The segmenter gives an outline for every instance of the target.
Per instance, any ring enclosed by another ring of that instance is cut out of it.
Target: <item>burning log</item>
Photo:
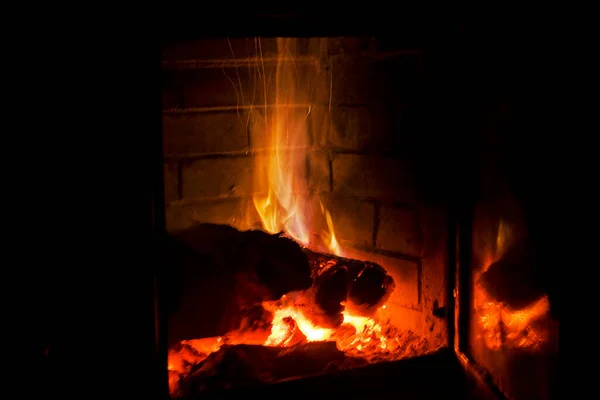
[[[286,347],[293,346],[302,343],[306,343],[306,337],[297,326],[296,322],[290,317],[284,317],[283,320],[284,324],[285,322],[287,335],[283,340],[282,345]]]
[[[315,301],[324,313],[329,318],[325,318],[323,321],[319,321],[321,326],[328,328],[332,327],[336,327],[342,324],[343,320],[342,312],[345,308],[341,303],[346,301],[348,295],[350,280],[348,270],[343,266],[336,266],[327,270],[317,277],[315,283],[316,287],[315,296]]]
[[[370,310],[375,309],[382,305],[387,301],[395,287],[393,279],[387,274],[385,270],[377,265],[367,265],[354,280],[349,292],[349,299],[357,308],[361,308],[365,310]]]
[[[199,224],[175,235],[168,244],[167,259],[171,262],[166,290],[167,305],[170,311],[169,330],[169,345],[180,341],[203,337],[220,336],[245,324],[253,326],[268,326],[272,317],[259,305],[266,300],[274,300],[291,291],[308,289],[312,284],[311,269],[305,254],[295,241],[279,235],[273,235],[260,231],[250,231],[242,232],[228,226],[211,224]]]
[[[372,262],[363,261],[314,252],[310,250],[304,249],[312,269],[315,282],[315,301],[329,319],[327,327],[335,327],[340,325],[343,320],[342,312],[345,308],[340,303],[344,302],[353,308],[353,312],[366,316],[371,314],[388,299],[395,287],[394,281],[380,265]],[[318,322],[323,324],[323,320]]]

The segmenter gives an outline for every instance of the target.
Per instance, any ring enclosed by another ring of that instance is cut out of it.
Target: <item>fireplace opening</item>
[[[162,110],[165,212],[168,241],[162,300],[166,316],[169,391],[172,398],[189,398],[210,393],[326,377],[436,357],[450,351],[500,396],[520,398],[550,398],[548,382],[557,348],[557,323],[547,288],[531,266],[536,264],[525,210],[499,175],[493,176],[493,157],[477,164],[481,175],[468,184],[479,187],[470,204],[456,204],[454,191],[467,189],[456,182],[463,160],[457,160],[457,121],[464,112],[457,109],[455,73],[460,66],[446,48],[414,46],[381,37],[222,38],[166,42],[162,54]],[[535,387],[528,392],[515,371],[528,376]],[[518,366],[528,359],[534,376]]]
[[[445,268],[446,222],[442,206],[419,201],[410,162],[393,132],[401,122],[408,131],[418,111],[417,94],[423,55],[418,49],[387,49],[372,38],[222,38],[170,44],[163,51],[163,115],[167,228],[173,240],[173,260],[180,260],[172,267],[173,312],[169,320],[169,371],[172,396],[188,394],[190,390],[211,390],[256,382],[268,382],[429,354],[447,345]],[[378,87],[375,78],[382,74],[396,76]]]

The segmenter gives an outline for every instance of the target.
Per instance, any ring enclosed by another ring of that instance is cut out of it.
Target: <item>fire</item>
[[[321,201],[320,203],[321,211],[325,216],[328,230],[323,233],[323,240],[332,253],[339,256],[343,256],[343,253],[341,247],[336,238],[332,220],[330,213],[325,208]]]
[[[297,328],[303,335],[307,342],[335,340],[340,350],[354,349],[360,351],[362,342],[368,343],[374,339],[380,341],[380,349],[386,349],[386,343],[388,339],[383,332],[382,324],[376,322],[373,318],[355,315],[347,311],[343,311],[343,324],[337,329],[321,328],[313,324],[303,313],[298,307],[291,306],[275,311],[272,329],[269,337],[265,343],[268,346],[279,346],[286,347],[295,343],[290,340],[293,336],[293,330]],[[340,335],[344,330],[347,335],[345,338]],[[293,320],[295,324],[291,326],[289,319]]]
[[[298,112],[309,103],[309,84],[314,84],[315,77],[301,75],[294,61],[296,53],[296,40],[291,38],[277,38],[278,52],[274,88],[269,88],[266,78],[264,84],[265,99],[264,115],[253,114],[255,121],[251,126],[255,131],[255,137],[264,138],[265,142],[257,145],[268,150],[265,157],[256,157],[255,184],[258,193],[264,192],[253,197],[253,202],[262,222],[263,229],[270,233],[284,232],[303,245],[309,247],[313,247],[315,239],[322,239],[329,251],[336,255],[341,255],[341,248],[335,236],[331,215],[319,199],[321,215],[312,212],[313,197],[318,197],[309,193],[305,171],[306,162],[310,145],[309,141],[307,121],[311,108],[305,113]],[[310,234],[318,223],[317,219],[325,219],[327,232],[315,237]],[[269,97],[275,100],[272,107],[266,103]]]
[[[519,310],[511,310],[502,303],[492,300],[484,290],[476,284],[474,293],[477,310],[479,327],[478,338],[484,342],[486,347],[493,350],[497,350],[503,347],[512,347],[536,349],[540,347],[546,340],[545,334],[533,328],[532,325],[536,320],[547,316],[550,309],[550,303],[547,296],[543,296],[530,306]],[[483,268],[475,280],[495,262],[499,260],[504,255],[511,240],[511,230],[509,225],[500,219],[493,251],[486,251]]]
[[[307,158],[310,145],[307,120],[311,112],[308,90],[315,82],[314,77],[301,76],[293,60],[296,52],[296,39],[279,38],[275,78],[266,76],[264,65],[257,69],[264,84],[264,113],[257,111],[258,107],[251,106],[251,136],[265,142],[254,144],[256,148],[263,149],[265,153],[256,154],[254,174],[255,193],[253,202],[264,231],[274,234],[285,233],[305,247],[320,251],[324,250],[341,257],[343,252],[335,232],[332,216],[317,193],[320,189],[309,190],[306,173]],[[272,319],[269,332],[236,330],[220,337],[184,341],[169,350],[168,365],[171,391],[175,390],[181,377],[188,375],[212,354],[217,353],[225,345],[260,345],[270,348],[290,348],[312,342],[333,342],[338,350],[349,356],[368,362],[380,360],[392,361],[429,351],[431,346],[425,339],[409,331],[401,331],[392,325],[383,305],[364,316],[345,307],[335,324],[319,326],[319,312],[309,290],[304,292],[290,292],[277,300],[262,302],[263,308],[271,313]],[[325,265],[316,273],[323,273],[329,265]],[[305,113],[297,111],[307,109]]]
[[[375,344],[374,348],[370,349],[369,353],[386,350],[388,341],[398,340],[394,334],[398,332],[390,328],[386,333],[386,323],[377,322],[376,318],[355,315],[348,311],[343,312],[343,324],[337,328],[321,328],[314,324],[300,307],[293,305],[289,305],[279,309],[275,309],[270,333],[266,340],[261,339],[259,333],[253,336],[253,332],[232,332],[224,337],[220,337],[186,340],[181,343],[195,349],[196,355],[183,351],[170,351],[168,369],[174,371],[183,372],[185,363],[196,362],[217,351],[225,344],[252,344],[281,347],[288,347],[301,342],[335,341],[339,350],[360,353],[367,352],[366,345]],[[275,307],[276,302],[264,302],[265,308],[271,309]],[[293,341],[295,328],[301,335]],[[286,295],[282,300],[286,301]]]
[[[293,306],[289,307],[275,311],[272,329],[270,335],[265,343],[268,346],[281,346],[285,347],[291,344],[292,331],[296,326],[304,336],[308,342],[317,341],[323,341],[328,339],[333,335],[334,329],[320,328],[315,325],[307,318],[303,314],[301,310]],[[292,326],[285,322],[285,318],[291,318],[296,325]]]
[[[417,347],[422,352],[429,348],[426,341],[409,332],[401,332],[387,322],[378,318],[376,313],[374,317],[367,317],[355,315],[348,311],[343,311],[343,323],[337,328],[323,328],[316,325],[310,320],[301,307],[294,305],[287,295],[283,297],[283,302],[264,302],[265,308],[272,309],[274,315],[269,335],[265,340],[258,332],[232,332],[223,337],[218,337],[181,341],[182,346],[170,349],[168,359],[169,381],[171,392],[175,393],[181,377],[190,373],[193,366],[198,365],[210,355],[216,352],[224,345],[250,344],[284,348],[310,342],[330,341],[335,343],[337,349],[349,356],[359,357],[369,361],[386,360],[390,361],[408,357]],[[284,305],[288,302],[293,304]]]

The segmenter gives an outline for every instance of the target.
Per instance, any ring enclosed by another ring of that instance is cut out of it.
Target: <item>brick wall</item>
[[[445,306],[445,215],[442,208],[423,193],[414,149],[423,128],[418,121],[423,107],[424,51],[417,49],[396,48],[373,38],[329,38],[300,40],[296,68],[310,70],[322,83],[310,89],[309,104],[299,104],[297,112],[308,115],[307,174],[309,190],[320,195],[331,212],[337,236],[349,257],[377,261],[393,275],[398,286],[390,302],[398,307],[393,316],[398,324],[442,342],[446,341],[445,320],[433,316],[434,309]],[[263,157],[266,153],[250,124],[260,119],[250,117],[264,111],[265,98],[257,71],[268,75],[275,67],[276,45],[274,39],[261,39],[262,58],[257,58],[257,42],[253,39],[232,39],[181,43],[167,46],[163,54],[163,110],[166,212],[168,230],[175,231],[198,221],[229,224],[243,230],[259,226],[251,197],[257,189],[252,180],[255,157]]]

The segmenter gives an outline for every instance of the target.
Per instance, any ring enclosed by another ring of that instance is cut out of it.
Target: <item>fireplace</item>
[[[508,124],[499,97],[477,109],[477,124],[465,123],[465,103],[474,104],[468,93],[457,93],[465,82],[464,38],[455,32],[434,44],[371,35],[302,37],[221,37],[168,40],[162,47],[162,104],[164,209],[167,243],[159,297],[170,397],[195,398],[252,391],[270,393],[319,387],[321,391],[354,392],[368,385],[383,385],[381,377],[397,377],[395,393],[432,398],[454,390],[459,397],[551,398],[549,382],[556,368],[558,320],[554,312],[551,284],[536,271],[535,242],[526,203],[501,165],[503,123]],[[438,374],[452,384],[414,389]],[[465,150],[469,141],[477,150]]]

